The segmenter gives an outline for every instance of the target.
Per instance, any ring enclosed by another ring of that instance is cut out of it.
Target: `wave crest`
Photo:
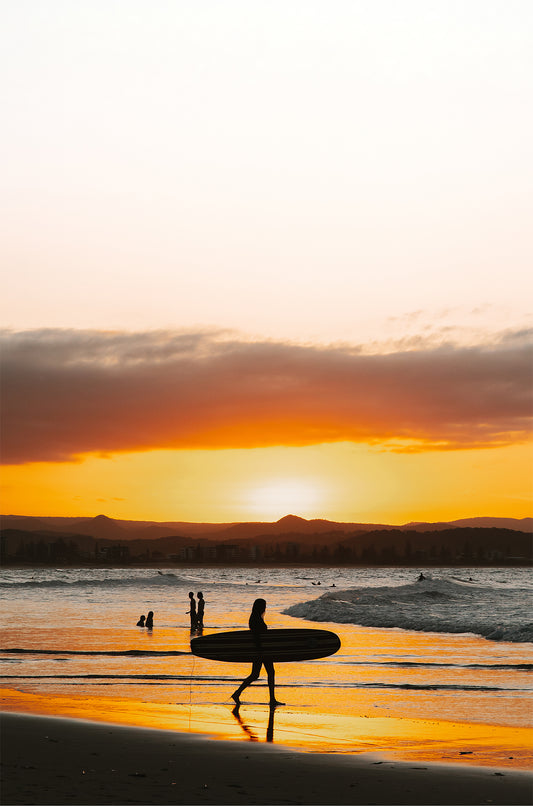
[[[317,622],[349,623],[369,627],[397,628],[425,632],[452,633],[473,633],[493,641],[533,642],[533,623],[526,619],[527,608],[517,608],[516,592],[455,579],[428,578],[413,584],[374,588],[354,588],[327,592],[318,599],[297,604],[285,609],[285,614]],[[531,597],[530,592],[524,589],[524,597]]]
[[[107,578],[86,580],[88,579],[47,579],[39,580],[35,579],[22,581],[6,582],[0,582],[0,590],[43,588],[68,588],[85,587],[98,588],[137,587],[141,588],[152,587],[174,587],[180,585],[187,585],[196,584],[194,580],[171,573],[162,573],[158,572],[150,577],[129,576],[121,577],[111,576]]]

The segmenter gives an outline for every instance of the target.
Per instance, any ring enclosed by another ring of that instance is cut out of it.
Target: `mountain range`
[[[266,539],[280,535],[312,536],[339,533],[348,533],[390,530],[416,532],[449,530],[455,528],[495,528],[526,532],[533,532],[533,518],[478,517],[466,518],[445,522],[411,522],[401,525],[374,523],[349,523],[318,519],[306,519],[293,515],[288,515],[274,522],[200,523],[178,521],[174,522],[140,521],[114,519],[102,514],[92,518],[71,517],[0,515],[0,528],[21,530],[31,532],[44,532],[51,531],[59,533],[85,535],[100,539],[113,540],[154,540],[167,537],[197,538],[221,542],[245,540],[258,537]]]

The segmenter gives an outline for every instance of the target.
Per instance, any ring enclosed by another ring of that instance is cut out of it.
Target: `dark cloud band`
[[[296,446],[339,441],[378,443],[400,450],[449,449],[498,446],[523,441],[530,437],[531,418],[532,356],[530,334],[515,334],[491,346],[462,347],[453,345],[373,355],[349,346],[316,347],[276,342],[241,341],[226,333],[184,333],[168,332],[122,333],[91,331],[44,330],[2,334],[2,462],[15,464],[36,461],[66,461],[82,454],[133,451],[167,448],[229,448],[286,445]]]

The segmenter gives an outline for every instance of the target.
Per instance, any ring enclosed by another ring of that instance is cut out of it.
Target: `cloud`
[[[348,345],[316,346],[270,341],[245,341],[228,332],[148,332],[140,333],[58,330],[2,332],[2,461],[8,465],[39,461],[67,461],[86,453],[107,453],[177,448],[234,448],[285,445],[296,446],[341,441],[374,443],[395,450],[453,449],[500,446],[526,440],[530,436],[532,363],[531,332],[508,333],[491,346],[456,346],[448,344],[379,354]]]

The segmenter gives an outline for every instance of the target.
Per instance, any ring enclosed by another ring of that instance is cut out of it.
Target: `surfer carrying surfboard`
[[[237,690],[231,695],[238,708],[241,704],[240,699],[241,692],[259,678],[261,669],[263,664],[267,673],[271,707],[284,704],[276,699],[275,694],[275,674],[273,661],[261,658],[261,637],[268,629],[263,617],[266,610],[266,600],[259,598],[254,601],[249,619],[249,627],[258,650],[258,658],[253,661],[251,672],[249,676],[245,678]]]

